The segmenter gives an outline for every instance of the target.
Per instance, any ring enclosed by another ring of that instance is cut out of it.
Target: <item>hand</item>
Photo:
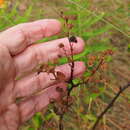
[[[60,22],[56,20],[51,20],[45,19],[47,20],[41,20],[29,23],[20,24],[0,33],[0,130],[17,130],[21,124],[31,118],[36,112],[40,111],[48,105],[50,98],[55,98],[56,100],[59,98],[59,94],[55,88],[59,86],[65,89],[66,84],[63,82],[55,85],[54,80],[51,80],[52,75],[50,75],[44,72],[40,73],[39,75],[34,72],[25,76],[25,77],[19,80],[15,80],[17,76],[30,71],[40,63],[46,63],[53,60],[58,58],[58,55],[64,56],[64,51],[57,46],[61,43],[63,43],[68,55],[70,55],[69,44],[68,39],[64,38],[39,44],[32,44],[44,37],[52,36],[60,32],[61,26]],[[80,75],[84,72],[85,68],[84,63],[80,62],[76,62],[75,65],[74,76]],[[62,71],[67,79],[69,78],[70,74],[70,66],[67,64],[56,67],[57,71]],[[83,42],[80,38],[76,38],[78,39],[78,43],[74,45],[74,52],[75,54],[79,53],[83,50],[84,46]],[[25,100],[17,104],[16,99],[20,97],[30,97]],[[34,93],[41,90],[43,91],[41,93],[34,96],[30,96]]]

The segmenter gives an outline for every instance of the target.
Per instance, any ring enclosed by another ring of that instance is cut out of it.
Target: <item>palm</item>
[[[0,61],[1,59],[0,68],[0,73],[2,77],[0,77],[0,107],[0,129],[5,130],[16,129],[18,128],[19,120],[20,119],[19,116],[18,108],[14,101],[15,101],[15,97],[13,93],[13,91],[15,87],[15,82],[14,77],[15,79],[15,73],[16,71],[14,65],[13,60],[10,55],[7,48],[3,46],[1,46],[0,55]],[[10,127],[14,126],[13,127],[13,128]],[[3,65],[5,66],[2,66]]]

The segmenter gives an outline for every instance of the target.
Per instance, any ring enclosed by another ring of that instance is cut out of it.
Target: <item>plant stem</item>
[[[61,115],[59,121],[59,130],[63,130],[63,128],[64,130],[62,121],[63,119],[63,115]]]

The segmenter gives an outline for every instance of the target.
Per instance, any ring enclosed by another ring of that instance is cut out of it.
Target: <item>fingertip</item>
[[[86,68],[85,63],[81,61],[78,61],[74,62],[74,77],[78,77],[78,76],[83,74],[85,72]],[[71,69],[69,64],[63,64],[65,65],[61,65],[56,68],[56,71],[59,71],[65,74],[67,80],[69,78],[71,73]]]
[[[81,61],[77,61],[76,63],[75,61],[75,69],[77,72],[76,71],[76,76],[82,75],[85,71],[86,69],[85,63]]]
[[[79,37],[77,37],[77,42],[78,40],[77,44],[78,43],[76,47],[77,47],[77,53],[79,53],[83,52],[85,45],[85,43],[83,39]]]
[[[74,54],[78,54],[82,52],[83,52],[85,45],[85,43],[83,39],[79,37],[76,37],[77,41],[78,42],[73,42],[73,54],[76,55]],[[64,48],[66,51],[67,55],[71,55],[71,52],[69,38],[68,37],[64,37],[66,38],[62,38],[57,40],[51,41],[55,44],[52,45],[57,45],[57,43],[59,48],[59,43],[60,43],[64,44]],[[64,51],[61,51],[63,54],[64,56]]]
[[[43,28],[45,27],[47,29],[43,29],[45,31],[44,36],[45,37],[47,37],[58,34],[61,30],[61,28],[62,26],[60,21],[55,19],[45,19],[47,20],[42,20],[40,21],[42,26],[43,26]],[[46,27],[45,25],[46,22]]]
[[[57,31],[56,29],[57,32],[55,33],[59,33],[61,31],[62,25],[60,21],[56,19],[52,19],[52,23],[53,22],[55,27],[57,27]]]

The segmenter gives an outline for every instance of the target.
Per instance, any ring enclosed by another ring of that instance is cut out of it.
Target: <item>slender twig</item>
[[[93,126],[92,130],[95,130],[99,122],[102,118],[108,111],[113,105],[118,97],[120,96],[120,94],[124,92],[130,85],[130,83],[129,83],[123,87],[120,87],[119,91],[111,101],[101,114],[98,116],[96,121],[94,125]]]
[[[88,84],[89,80],[90,82],[90,77],[94,76],[97,71],[98,71],[104,60],[105,59],[101,59],[98,65],[97,66],[92,72],[90,76],[87,80],[88,81],[81,82],[77,84],[75,84],[74,83],[73,88],[75,87],[78,87],[80,85]]]
[[[94,74],[95,76],[95,73],[98,71],[104,60],[103,58],[102,58],[97,66],[92,72],[90,76],[91,78]],[[89,77],[88,80],[84,83],[88,83],[90,79]]]
[[[70,65],[71,71],[69,82],[71,84],[71,88],[68,89],[68,98],[70,95],[71,90],[72,91],[74,85],[73,81],[74,69],[74,65],[73,52],[73,43],[70,43],[71,57],[71,61]]]
[[[63,122],[62,124],[63,119],[63,115],[60,115],[59,124],[59,130],[63,130]]]

